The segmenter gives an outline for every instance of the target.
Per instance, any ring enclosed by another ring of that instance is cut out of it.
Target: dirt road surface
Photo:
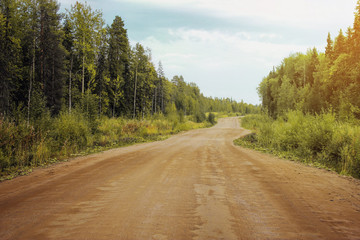
[[[44,169],[40,169],[27,176],[0,183],[0,239],[156,239],[160,240],[173,239],[360,239],[360,188],[359,181],[337,175],[333,173],[276,158],[239,147],[234,146],[232,140],[248,132],[239,127],[238,118],[221,119],[214,128],[195,130],[174,136],[165,141],[136,145],[79,158]]]

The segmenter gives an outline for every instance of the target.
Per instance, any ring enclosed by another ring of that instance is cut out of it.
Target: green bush
[[[205,112],[201,111],[196,111],[196,113],[194,115],[194,121],[198,123],[200,123],[206,120],[206,117]]]
[[[249,115],[241,119],[242,126],[254,130],[256,134],[249,138],[242,139],[247,142],[246,146],[250,145],[268,149],[277,152],[292,156],[297,159],[322,165],[335,170],[340,173],[347,174],[360,178],[360,127],[351,124],[338,121],[333,113],[325,113],[318,115],[306,115],[299,111],[290,111],[282,117],[274,121],[265,115]],[[241,144],[242,141],[236,141]]]
[[[52,130],[50,131],[50,135],[53,140],[53,146],[55,151],[59,151],[62,150],[67,153],[67,154],[85,149],[87,146],[91,145],[91,129],[89,123],[84,115],[80,112],[66,113],[68,112],[62,112],[54,121]]]
[[[216,123],[215,116],[215,114],[211,113],[209,113],[208,118],[207,117],[208,122],[212,124],[213,125],[217,124]]]
[[[0,171],[13,167],[19,167],[33,165],[36,160],[38,159],[34,159],[34,151],[41,138],[40,132],[35,131],[34,127],[28,125],[24,122],[17,124],[13,122],[8,121],[2,118],[0,121]],[[38,150],[38,155],[41,155]]]
[[[210,126],[208,122],[197,123],[186,120],[183,115],[173,114],[172,117],[168,118],[161,114],[157,114],[151,120],[140,120],[102,117],[89,120],[89,114],[78,108],[75,108],[72,113],[62,112],[55,118],[48,116],[36,122],[36,128],[23,121],[13,122],[0,118],[0,180],[9,174],[19,174],[18,171],[41,165],[51,162],[55,159],[62,159],[73,154],[81,154],[95,150],[97,151],[105,148],[125,145],[152,140],[164,139],[168,135],[182,131]]]
[[[102,146],[115,145],[120,141],[121,136],[123,136],[123,130],[122,130],[125,123],[125,122],[126,121],[121,118],[112,118],[104,117],[99,120],[99,122],[98,127],[96,133],[96,139],[95,143],[98,145]]]

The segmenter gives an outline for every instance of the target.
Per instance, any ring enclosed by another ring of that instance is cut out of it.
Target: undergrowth
[[[191,121],[192,116],[185,117],[181,116],[166,117],[161,114],[155,115],[148,119],[135,119],[113,118],[104,117],[97,119],[88,119],[85,115],[80,112],[74,112],[71,114],[64,112],[57,117],[44,119],[42,123],[37,123],[36,127],[28,124],[24,121],[16,123],[0,117],[0,181],[11,178],[31,172],[33,167],[43,166],[67,159],[67,158],[101,151],[112,148],[151,141],[163,140],[174,134],[192,129],[208,127],[212,126],[215,122],[213,116],[210,117],[211,122],[205,121],[199,123]]]
[[[331,169],[341,174],[352,176],[356,178],[360,178],[360,127],[352,123],[338,121],[333,113],[325,113],[317,115],[310,115],[304,114],[300,111],[290,111],[275,121],[266,115],[248,115],[241,119],[242,127],[253,130],[253,133],[243,138],[235,140],[235,144],[271,153],[281,157],[304,162],[319,167]]]

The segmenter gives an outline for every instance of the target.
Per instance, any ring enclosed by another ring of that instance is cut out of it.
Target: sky
[[[124,20],[130,42],[133,47],[138,42],[152,50],[152,60],[157,67],[160,60],[166,76],[170,81],[174,75],[182,75],[186,82],[193,82],[197,84],[204,95],[209,97],[228,98],[253,104],[260,104],[260,99],[257,93],[257,87],[262,80],[273,68],[281,63],[282,59],[294,53],[301,52],[305,53],[309,48],[316,47],[320,52],[324,52],[328,31],[333,38],[338,35],[340,29],[345,30],[353,24],[356,0],[216,0],[87,0],[93,10],[98,9],[102,11],[106,24],[110,25],[117,14]],[[62,12],[70,8],[75,1],[71,0],[59,0]]]

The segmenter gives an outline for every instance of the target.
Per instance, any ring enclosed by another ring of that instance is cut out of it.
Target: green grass
[[[145,142],[164,140],[176,133],[193,129],[209,127],[214,125],[207,121],[198,123],[191,121],[192,116],[180,117],[176,115],[170,117],[166,117],[162,115],[156,115],[149,119],[139,120],[103,117],[99,119],[91,120],[87,119],[84,115],[79,112],[75,112],[71,114],[63,112],[57,118],[45,119],[35,127],[24,122],[18,123],[13,122],[0,118],[0,181],[8,179],[31,172],[34,167],[44,166],[73,157],[85,155],[110,149]]]
[[[235,144],[274,154],[281,157],[306,163],[315,166],[333,170],[339,173],[352,176],[356,178],[360,178],[360,127],[354,124],[338,121],[333,113],[325,113],[318,115],[308,115],[304,114],[300,111],[289,111],[284,117],[274,120],[265,115],[250,115],[241,119],[243,127],[253,130],[253,134],[244,138],[235,140]]]

